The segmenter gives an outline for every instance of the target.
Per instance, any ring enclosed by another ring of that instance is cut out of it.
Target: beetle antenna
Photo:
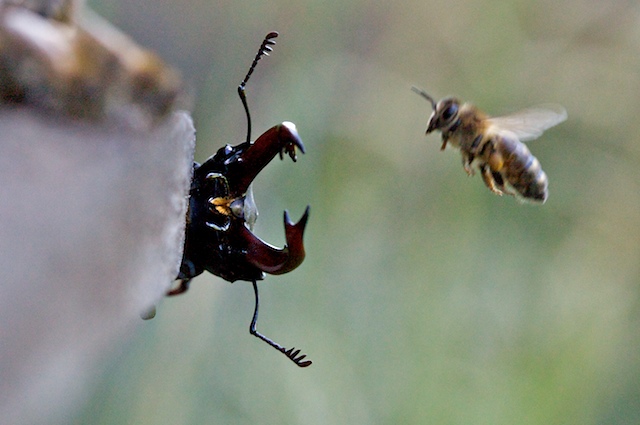
[[[420,95],[430,102],[432,106],[433,110],[437,109],[436,108],[436,103],[434,99],[425,92],[425,91],[414,86],[411,87],[411,90]]]
[[[270,51],[274,50],[270,47],[277,43],[273,40],[278,36],[278,32],[269,32],[263,41],[246,75],[238,88],[238,92],[246,113],[248,125],[246,142],[249,143],[251,135],[251,120],[245,92],[245,87],[259,60],[264,56],[268,56]]]
[[[250,327],[250,333],[284,354],[299,367],[306,367],[312,364],[312,361],[308,360],[304,360],[306,354],[299,355],[300,351],[299,349],[297,350],[293,347],[287,350],[282,346],[263,335],[257,331],[256,326],[258,315],[259,302],[258,289],[256,280],[252,280],[255,297],[255,307],[253,316]]]

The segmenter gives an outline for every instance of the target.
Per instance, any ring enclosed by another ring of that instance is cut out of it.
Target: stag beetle
[[[296,224],[290,220],[288,212],[284,212],[286,247],[279,249],[261,240],[251,230],[257,216],[257,210],[253,198],[251,183],[260,171],[278,154],[282,160],[285,153],[295,162],[297,158],[296,149],[306,152],[293,122],[284,122],[269,129],[256,140],[251,142],[251,120],[245,92],[245,87],[260,58],[271,51],[278,33],[272,32],[265,37],[248,72],[237,89],[246,113],[248,125],[246,141],[236,146],[226,145],[202,164],[195,163],[187,215],[185,245],[179,273],[176,279],[180,283],[166,294],[172,296],[186,292],[192,279],[206,270],[230,282],[241,280],[252,282],[255,296],[255,308],[249,332],[283,353],[300,367],[309,366],[312,362],[294,348],[286,349],[263,335],[256,330],[259,302],[257,280],[264,279],[265,273],[278,275],[290,272],[300,265],[305,257],[303,235],[309,214],[309,206]]]

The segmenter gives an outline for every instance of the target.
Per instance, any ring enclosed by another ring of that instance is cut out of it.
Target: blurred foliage
[[[288,208],[297,219],[308,202],[312,207],[307,237],[307,261],[295,272],[263,281],[260,330],[286,346],[301,347],[315,363],[303,371],[247,333],[253,306],[251,286],[242,282],[231,285],[210,275],[197,278],[186,296],[164,300],[154,321],[142,323],[134,341],[116,354],[75,423],[108,424],[401,424],[636,424],[640,422],[640,339],[639,329],[640,245],[639,99],[640,83],[640,6],[631,1],[409,1],[405,2],[327,1],[222,2],[140,0],[93,4],[99,12],[180,69],[191,84],[198,132],[198,159],[202,161],[224,143],[238,143],[244,139],[245,119],[236,90],[264,35],[273,29],[282,33],[273,55],[261,62],[247,88],[256,135],[285,119],[296,123],[308,151],[297,163],[272,163],[257,179],[254,192],[261,213],[256,232],[272,243],[283,245],[282,209]],[[457,151],[440,152],[438,136],[423,136],[430,106],[408,89],[415,83],[438,98],[453,93],[496,115],[539,103],[553,102],[565,105],[570,119],[530,145],[550,178],[550,198],[544,206],[521,205],[510,197],[495,197],[479,179],[465,176]]]

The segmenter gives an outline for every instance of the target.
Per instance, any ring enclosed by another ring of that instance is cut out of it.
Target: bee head
[[[460,103],[458,99],[450,97],[443,99],[437,103],[433,112],[430,117],[426,133],[429,133],[435,130],[439,130],[443,131],[451,127],[456,122],[458,115]]]

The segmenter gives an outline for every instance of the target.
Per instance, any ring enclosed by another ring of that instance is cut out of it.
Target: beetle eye
[[[452,104],[446,108],[442,113],[442,117],[445,121],[449,121],[452,117],[456,115],[458,111],[458,107],[456,104]]]

